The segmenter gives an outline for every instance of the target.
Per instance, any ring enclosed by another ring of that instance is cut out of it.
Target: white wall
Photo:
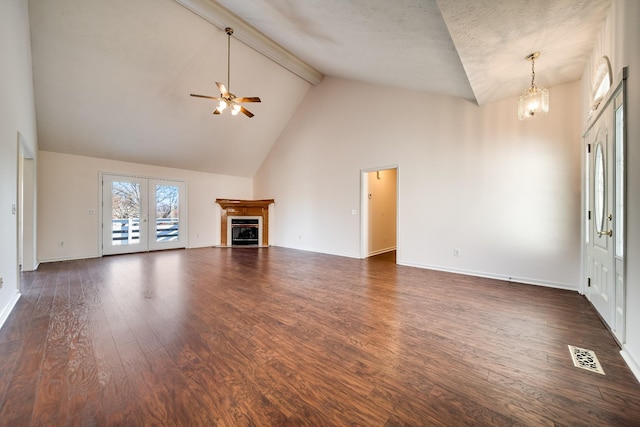
[[[640,3],[636,0],[614,0],[613,4],[602,31],[598,38],[590,60],[585,69],[582,82],[582,92],[585,99],[589,98],[595,72],[602,57],[606,55],[610,61],[615,82],[620,75],[623,67],[628,66],[627,93],[626,101],[627,105],[626,118],[627,134],[626,179],[627,185],[626,242],[626,338],[623,347],[623,355],[636,376],[640,380],[640,192],[638,188],[640,181],[640,123],[637,119],[640,115],[640,27],[637,23],[640,19]],[[586,118],[587,106],[586,101],[583,106],[583,117]],[[586,130],[586,119],[582,125]]]
[[[37,139],[32,77],[30,39],[27,0],[1,0],[0,5],[0,61],[2,68],[0,75],[0,233],[2,239],[0,246],[0,275],[4,282],[0,291],[0,325],[3,323],[18,297],[18,276],[17,217],[11,208],[18,203],[18,132],[22,135],[27,150],[35,156],[37,151]]]
[[[387,164],[399,165],[399,225],[397,261],[402,264],[477,274],[574,289],[578,289],[580,264],[580,128],[580,82],[550,88],[551,110],[549,116],[522,123],[517,118],[517,98],[509,99],[480,107],[462,99],[326,77],[322,84],[312,88],[255,177],[255,197],[275,197],[273,245],[282,246],[355,257],[360,255],[359,215],[350,214],[360,206],[360,171]],[[460,257],[453,257],[453,248],[460,248]],[[391,99],[402,100],[392,107],[388,106]]]
[[[38,170],[38,254],[41,262],[92,257],[100,256],[99,240],[100,230],[98,213],[100,193],[99,178],[101,172],[107,172],[153,178],[159,178],[185,181],[187,185],[188,203],[188,247],[212,246],[220,244],[220,208],[215,202],[216,198],[231,198],[248,199],[252,198],[252,179],[220,175],[117,161],[42,151],[39,153]],[[96,214],[89,214],[89,209],[94,209]],[[64,247],[60,247],[59,241],[65,241]]]

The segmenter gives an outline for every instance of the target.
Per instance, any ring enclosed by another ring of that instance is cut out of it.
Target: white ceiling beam
[[[245,22],[213,0],[174,0],[178,3],[200,16],[207,21],[223,30],[227,27],[231,27],[234,31],[233,36],[255,50],[313,85],[319,84],[323,78],[323,74],[313,68]]]

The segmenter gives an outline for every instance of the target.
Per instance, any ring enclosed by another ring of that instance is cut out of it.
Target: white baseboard
[[[359,254],[353,254],[337,252],[328,251],[312,248],[304,248],[292,246],[280,245],[275,244],[271,244],[270,246],[277,247],[281,247],[281,248],[298,250],[308,252],[337,256],[343,257],[360,259],[361,258]]]
[[[379,255],[385,253],[386,253],[397,250],[395,246],[392,247],[386,248],[370,252],[367,256],[369,257]]]
[[[59,262],[68,261],[79,260],[97,258],[103,257],[100,255],[88,255],[86,256],[78,256],[66,257],[52,258],[44,259],[40,260],[39,264],[42,263],[46,263]]]
[[[33,269],[25,269],[23,265],[21,271],[24,272],[37,271],[38,268],[40,264],[39,260],[34,266]]]
[[[399,260],[396,262],[400,265],[446,272],[471,276],[500,280],[517,283],[555,288],[565,290],[578,291],[578,286],[569,284],[547,281],[516,276],[510,276],[483,272],[449,268],[440,266],[430,265],[425,265],[413,263],[407,263]]]
[[[397,264],[411,267],[434,270],[477,277],[494,279],[517,283],[547,287],[573,291],[578,291],[578,285],[547,281],[516,276],[509,276],[476,271],[448,268],[440,266],[404,262],[401,260],[396,260]],[[279,245],[271,245],[285,248],[325,254],[345,257],[362,259],[362,255],[334,252],[310,248],[302,248],[293,246]],[[396,247],[370,254],[374,255],[392,250],[396,250]]]
[[[3,311],[0,315],[0,329],[1,329],[7,319],[8,318],[19,299],[21,295],[21,293],[16,290],[15,294],[14,294],[9,302]]]
[[[628,349],[625,345],[620,352],[621,355],[632,372],[638,381],[640,382],[640,361],[638,361]]]

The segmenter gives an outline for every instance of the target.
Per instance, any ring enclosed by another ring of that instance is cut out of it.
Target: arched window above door
[[[600,61],[596,71],[591,93],[588,118],[591,119],[592,115],[598,108],[603,99],[605,98],[611,87],[612,83],[612,79],[611,66],[608,57],[603,56]]]

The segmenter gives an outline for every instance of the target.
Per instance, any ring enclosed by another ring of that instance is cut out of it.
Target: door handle
[[[599,236],[607,235],[607,236],[611,237],[612,235],[612,230],[607,230],[609,231],[599,231],[597,232]]]

